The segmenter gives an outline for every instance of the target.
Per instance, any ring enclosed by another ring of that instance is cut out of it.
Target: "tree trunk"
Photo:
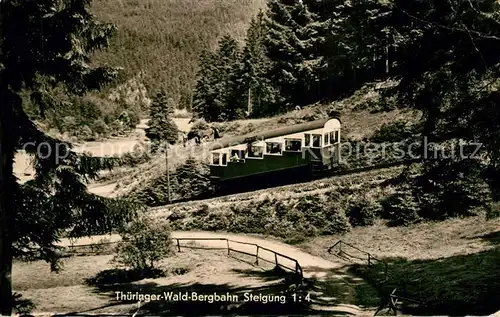
[[[13,195],[12,191],[13,187],[13,168],[14,148],[12,143],[14,137],[10,132],[13,118],[8,89],[4,88],[0,92],[0,315],[11,315],[13,303],[12,300],[12,279],[11,281],[13,252],[12,253],[13,234],[12,229],[14,225],[13,221],[14,217],[13,212]]]

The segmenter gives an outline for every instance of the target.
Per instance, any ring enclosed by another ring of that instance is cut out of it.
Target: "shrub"
[[[167,277],[164,271],[157,269],[140,269],[124,270],[114,268],[116,269],[110,269],[99,272],[96,276],[86,279],[86,284],[96,286],[103,285],[107,285],[127,283],[138,281],[143,279],[152,278]]]
[[[218,213],[210,213],[208,216],[203,219],[202,225],[201,229],[208,231],[212,231],[227,230],[230,224],[228,219],[224,214]]]
[[[138,270],[144,270],[153,269],[159,261],[171,252],[172,241],[170,237],[170,228],[167,222],[162,222],[145,215],[140,215],[139,217],[123,227],[119,232],[122,238],[117,247],[117,253],[113,261],[127,267]]]
[[[190,133],[197,134],[201,137],[207,136],[211,136],[210,135],[212,131],[210,128],[210,125],[203,119],[199,119],[201,120],[197,120],[192,126],[190,130]]]
[[[306,240],[306,236],[305,236],[302,234],[297,232],[293,232],[293,234],[287,237],[285,237],[284,241],[285,243],[293,245],[302,243]]]
[[[200,207],[200,208],[192,213],[193,216],[197,217],[201,217],[208,216],[209,214],[210,209],[208,205],[204,204]]]
[[[392,123],[384,124],[380,129],[376,131],[371,138],[372,142],[380,143],[389,142],[400,142],[412,136],[413,132],[412,126],[403,121],[398,121]]]
[[[102,119],[97,119],[99,120],[94,121],[91,128],[93,132],[97,133],[98,134],[103,137],[109,136],[108,135],[109,131],[109,127],[107,125]]]
[[[381,202],[382,208],[382,215],[389,220],[389,224],[394,226],[401,225],[409,225],[417,222],[421,220],[421,219],[418,213],[420,207],[412,193],[407,191],[401,191],[393,194]]]
[[[500,203],[498,202],[493,202],[489,204],[486,209],[486,216],[488,220],[493,219],[500,217]]]
[[[295,207],[300,214],[302,214],[306,222],[312,225],[317,228],[321,228],[325,223],[324,208],[325,202],[318,196],[312,196],[308,195],[310,196],[305,196],[301,198]]]
[[[333,207],[329,207],[331,208],[327,210],[327,215],[325,224],[322,230],[321,234],[328,235],[338,234],[342,234],[350,231],[350,226],[349,222],[347,218],[343,212],[339,212],[335,209],[330,209]]]
[[[352,205],[351,205],[347,211],[347,216],[349,219],[350,224],[354,227],[357,226],[366,226],[373,225],[378,214],[379,214],[381,207],[378,203],[366,199],[357,201]]]
[[[90,140],[94,139],[93,130],[92,132],[91,128],[86,125],[84,125],[80,127],[78,133],[78,137],[83,140]]]
[[[75,117],[71,116],[65,116],[62,121],[61,128],[62,132],[73,132],[77,130],[78,123]]]
[[[174,210],[168,217],[167,219],[173,222],[186,218],[186,214],[184,213],[182,213],[178,210]]]

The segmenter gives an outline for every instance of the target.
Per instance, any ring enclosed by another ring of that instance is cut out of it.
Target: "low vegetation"
[[[212,193],[212,185],[209,179],[210,174],[208,165],[190,156],[184,163],[176,167],[173,173],[167,177],[166,174],[154,178],[141,186],[137,191],[133,191],[129,196],[149,206],[160,206],[169,203],[168,193],[171,193],[170,200],[201,198],[208,196]]]
[[[168,224],[157,220],[145,215],[141,215],[121,228],[119,232],[122,238],[117,246],[116,255],[113,261],[118,264],[131,269],[138,271],[155,269],[158,262],[167,256],[172,252],[172,241],[170,235],[170,228]]]
[[[462,196],[465,200],[460,203],[461,208],[450,208],[456,201],[456,197],[446,194],[446,188],[425,193],[416,192],[413,187],[403,187],[393,182],[401,179],[402,167],[322,180],[304,184],[291,185],[259,192],[240,194],[233,196],[210,199],[205,201],[181,204],[162,208],[166,211],[174,229],[181,230],[201,230],[252,233],[276,236],[290,243],[298,243],[309,237],[338,234],[348,232],[352,227],[373,225],[380,218],[390,226],[408,226],[424,220],[442,220],[455,217],[485,215],[497,210],[496,204],[480,198],[485,194],[479,191],[477,179],[463,180],[459,183],[448,182],[455,190],[462,189],[464,193],[470,189],[476,188]],[[414,164],[410,169],[420,168],[420,164]],[[392,182],[390,175],[390,171],[394,173]],[[487,186],[482,186],[483,190],[487,190]]]

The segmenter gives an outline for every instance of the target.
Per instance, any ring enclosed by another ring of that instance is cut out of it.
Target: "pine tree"
[[[209,177],[210,173],[208,166],[199,162],[194,157],[189,157],[184,164],[177,168],[175,174],[175,178],[178,185],[175,190],[181,197],[185,198],[200,197],[209,195],[211,191],[211,185]]]
[[[194,112],[199,116],[210,122],[228,120],[234,119],[237,115],[237,101],[233,92],[235,85],[233,81],[235,77],[234,74],[240,59],[240,54],[237,42],[232,37],[225,35],[219,42],[218,52],[212,53],[204,50],[200,58],[200,69],[198,73],[198,79],[194,95]]]
[[[193,112],[197,117],[204,118],[209,121],[216,121],[220,117],[221,110],[215,102],[216,98],[217,92],[214,86],[215,79],[216,57],[214,53],[207,51],[203,51],[200,57],[200,67],[197,76],[198,77],[193,98]]]
[[[235,84],[233,81],[235,77],[234,73],[241,58],[238,44],[235,39],[228,35],[226,35],[219,41],[219,48],[217,52],[216,83],[216,88],[218,92],[218,96],[216,99],[216,103],[218,103],[221,110],[221,120],[234,120],[238,115],[238,104],[233,91]]]
[[[23,108],[21,95],[25,92],[36,94],[43,90],[42,85],[63,85],[67,94],[81,95],[90,90],[100,88],[116,75],[116,70],[106,67],[94,68],[89,65],[92,51],[105,47],[114,30],[112,25],[98,23],[89,10],[90,1],[22,0],[1,0],[0,6],[0,140],[0,315],[10,315],[14,304],[12,293],[12,257],[20,257],[29,259],[42,258],[50,262],[53,269],[57,268],[57,248],[55,244],[61,232],[67,231],[74,236],[107,232],[119,225],[131,215],[121,202],[106,200],[88,193],[85,184],[88,179],[97,177],[98,170],[113,167],[112,161],[77,154],[61,142],[46,135],[29,119]],[[35,179],[20,186],[14,176],[13,165],[15,151],[21,148],[34,156],[36,172]],[[50,106],[50,98],[31,98],[38,101],[42,110]]]
[[[311,35],[308,31],[307,26],[314,21],[312,16],[305,5],[300,1],[278,0],[270,0],[268,4],[266,24],[266,35],[265,44],[267,55],[273,63],[268,73],[268,77],[279,90],[281,99],[282,100],[278,100],[283,110],[289,109],[296,105],[304,105],[310,103],[311,99],[311,92],[315,90],[313,85],[316,81],[315,68],[315,57],[311,55],[311,50],[310,43],[312,42]]]
[[[275,102],[275,92],[270,81],[266,76],[270,66],[270,62],[266,55],[264,41],[266,32],[265,25],[264,14],[261,10],[257,16],[253,18],[248,29],[242,58],[238,70],[234,72],[238,77],[233,81],[236,85],[234,92],[239,97],[240,108],[246,109],[250,102],[250,107],[248,115],[259,116],[272,114],[276,109],[273,107]]]
[[[179,130],[171,118],[174,112],[174,105],[172,100],[166,97],[166,91],[162,90],[156,94],[152,101],[150,108],[150,119],[148,123],[149,127],[145,135],[155,143],[163,141],[172,144],[178,140]]]

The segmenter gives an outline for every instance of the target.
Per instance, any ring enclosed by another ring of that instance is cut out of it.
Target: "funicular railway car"
[[[294,125],[287,127],[266,131],[258,132],[226,139],[220,139],[210,146],[210,164],[211,180],[221,192],[234,192],[243,191],[247,189],[264,188],[278,185],[304,181],[320,175],[325,171],[335,168],[339,161],[340,139],[341,122],[335,118],[328,118]]]

